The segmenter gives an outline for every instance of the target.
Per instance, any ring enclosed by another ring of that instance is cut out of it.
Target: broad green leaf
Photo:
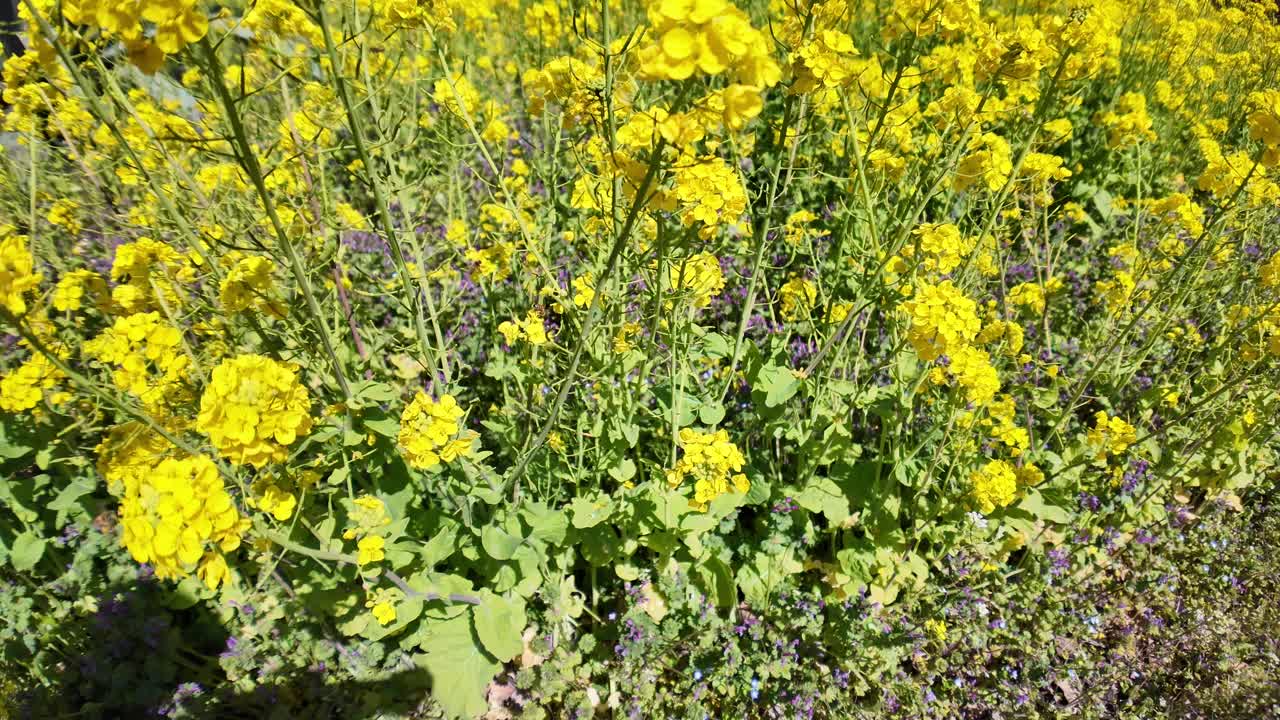
[[[10,552],[10,560],[14,568],[21,572],[31,571],[42,557],[46,547],[46,540],[30,531],[19,534],[14,540]]]
[[[482,603],[474,609],[474,622],[477,635],[487,651],[500,661],[508,661],[519,655],[523,649],[522,634],[527,623],[524,601],[518,598],[510,600],[486,591],[481,595]]]
[[[651,495],[655,505],[654,514],[661,527],[675,529],[679,527],[681,517],[692,511],[687,498],[678,490],[665,487],[653,486]]]
[[[1026,494],[1018,504],[1019,508],[1026,511],[1036,518],[1050,522],[1065,524],[1070,522],[1073,514],[1066,508],[1047,502],[1045,497],[1035,488],[1028,488]]]
[[[578,497],[573,500],[570,506],[573,528],[584,529],[593,527],[608,519],[613,511],[613,503],[609,498],[601,494],[590,497]]]
[[[725,408],[720,402],[713,403],[704,403],[699,410],[699,418],[703,424],[714,426],[721,422],[725,415]]]
[[[755,379],[752,389],[755,396],[762,401],[766,407],[771,408],[779,406],[796,394],[800,387],[801,381],[790,368],[767,364],[761,368]]]
[[[371,431],[388,438],[396,438],[399,434],[401,428],[399,422],[393,418],[389,417],[381,418],[366,418],[362,419],[363,426]]]
[[[563,544],[568,528],[568,520],[564,512],[552,509],[542,502],[532,502],[525,505],[521,512],[524,520],[530,528],[530,536],[553,546],[558,546]]]
[[[431,694],[448,716],[461,719],[473,718],[487,711],[486,688],[501,668],[500,663],[484,649],[475,633],[471,611],[446,620],[430,623],[425,632],[422,646],[426,652],[414,657],[415,662],[431,675]]]
[[[629,458],[622,458],[618,464],[608,469],[608,474],[616,480],[620,482],[624,482],[633,478],[636,473],[636,467],[634,462]]]
[[[522,538],[514,536],[494,525],[486,525],[481,532],[481,544],[486,553],[495,560],[510,560],[523,542]]]
[[[703,344],[704,352],[710,357],[728,357],[732,352],[732,345],[727,337],[719,333],[713,332],[708,332],[703,337]]]
[[[61,518],[65,513],[74,514],[84,509],[79,500],[85,496],[90,494],[95,490],[97,483],[93,478],[81,477],[69,482],[48,505],[49,509],[56,511]]]
[[[737,587],[731,569],[723,560],[715,555],[706,559],[698,568],[700,577],[709,596],[715,599],[717,606],[723,608],[732,607],[737,601]]]
[[[585,559],[592,565],[601,566],[609,564],[617,555],[619,548],[619,539],[615,530],[610,525],[598,525],[580,530],[577,534],[579,539],[577,546]]]
[[[816,477],[801,491],[794,498],[799,505],[810,512],[822,513],[832,525],[837,525],[849,518],[851,514],[848,500],[841,489],[834,481],[827,477]]]

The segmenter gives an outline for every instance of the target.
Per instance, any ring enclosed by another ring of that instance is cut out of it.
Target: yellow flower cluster
[[[1116,102],[1116,109],[1095,114],[1094,121],[1107,130],[1107,144],[1110,150],[1135,145],[1142,141],[1156,141],[1156,135],[1152,129],[1152,121],[1147,112],[1146,99],[1142,93],[1129,92],[1121,95]]]
[[[196,571],[209,588],[215,589],[230,576],[224,554],[237,549],[249,522],[241,517],[225,487],[213,462],[205,456],[165,459],[127,488],[120,505],[123,544],[137,562],[153,564],[157,578],[181,579]]]
[[[1009,143],[1002,137],[994,133],[984,133],[970,140],[967,148],[968,152],[958,163],[952,183],[955,190],[962,191],[976,185],[994,193],[1003,187],[1012,171],[1012,157]]]
[[[287,447],[310,431],[312,424],[309,395],[298,379],[296,366],[276,361],[260,355],[245,354],[223,361],[213,370],[210,381],[202,396],[195,429],[207,435],[222,456],[237,464],[250,464],[258,468],[268,463],[284,461],[287,456]]]
[[[688,227],[700,225],[699,236],[705,239],[712,237],[720,225],[734,223],[745,213],[747,199],[740,175],[723,160],[714,156],[698,158],[685,157],[678,161],[674,170],[674,199],[679,202],[681,222]]]
[[[165,406],[185,387],[185,379],[190,366],[189,358],[182,350],[182,336],[179,330],[170,325],[156,312],[132,314],[116,320],[113,326],[84,345],[85,355],[112,367],[112,378],[117,387],[136,396],[148,410],[164,413]]]
[[[0,304],[10,313],[16,316],[22,316],[28,311],[24,295],[37,287],[43,276],[34,272],[34,260],[28,249],[28,238],[24,235],[14,234],[12,226],[0,226]]]
[[[725,281],[718,257],[709,253],[699,253],[682,262],[673,262],[669,269],[671,287],[677,292],[689,293],[693,308],[703,308],[708,306],[712,298],[722,291]]]
[[[795,54],[793,69],[796,79],[792,89],[796,92],[808,92],[819,87],[830,88],[839,87],[851,81],[855,69],[850,60],[858,53],[851,37],[841,31],[833,29],[821,29],[815,33],[812,39],[802,45]]]
[[[1036,316],[1044,313],[1046,306],[1046,294],[1045,287],[1037,283],[1023,282],[1010,288],[1007,299],[1009,303],[1015,306],[1029,308]]]
[[[679,434],[679,444],[684,453],[673,469],[667,471],[667,482],[673,488],[678,487],[688,478],[694,479],[694,494],[690,505],[696,509],[705,511],[711,501],[723,494],[731,492],[744,493],[750,489],[749,481],[741,471],[745,458],[735,444],[729,440],[727,431],[722,429],[715,432],[704,432],[685,427]]]
[[[726,0],[659,0],[649,5],[648,11],[653,43],[637,50],[641,75],[651,79],[686,80],[698,72],[708,75],[728,73],[741,83],[758,88],[770,87],[779,80],[781,72],[772,56],[772,48],[768,37],[752,26],[746,14]]]
[[[1108,454],[1113,455],[1121,455],[1138,440],[1134,426],[1119,417],[1110,417],[1106,411],[1098,411],[1095,415],[1095,423],[1088,433],[1088,443],[1096,448],[1096,459],[1105,460]]]
[[[1238,151],[1225,155],[1216,141],[1206,138],[1199,141],[1200,149],[1206,160],[1206,167],[1197,180],[1197,187],[1223,199],[1230,198],[1243,187],[1245,195],[1256,204],[1280,201],[1280,186],[1268,179],[1265,167],[1254,167],[1254,161],[1247,152]]]
[[[967,238],[962,235],[958,227],[951,223],[924,223],[912,231],[916,241],[904,247],[901,254],[905,257],[914,257],[917,251],[922,255],[922,265],[926,270],[947,275],[957,268],[976,246],[976,238]]]
[[[453,8],[449,3],[442,0],[374,0],[371,4],[377,17],[384,26],[394,28],[400,27],[411,28],[429,25],[441,31],[451,32],[457,28],[453,16]]]
[[[119,283],[112,291],[112,298],[126,314],[158,309],[157,297],[161,297],[171,310],[182,303],[173,282],[191,282],[195,275],[194,269],[183,255],[167,244],[148,238],[141,238],[135,242],[124,244],[117,248],[111,271],[111,278]]]
[[[163,437],[138,421],[130,421],[111,428],[96,449],[98,455],[97,470],[107,481],[109,492],[117,497],[138,492],[137,486],[160,461],[171,447]]]
[[[144,70],[153,71],[163,60],[163,54],[173,54],[204,37],[208,30],[208,17],[195,0],[144,0],[132,2],[121,2],[110,0],[70,0],[62,4],[63,14],[73,23],[97,27],[106,34],[120,37],[129,49],[131,56],[140,55],[146,58],[145,62],[134,61]],[[154,33],[146,33],[144,22],[154,25]]]
[[[225,256],[223,262],[231,268],[220,284],[220,300],[227,312],[236,313],[254,309],[276,317],[282,317],[285,311],[283,305],[274,298],[274,283],[272,275],[275,267],[274,262],[268,258],[260,256],[238,256],[231,254]]]
[[[87,269],[77,269],[62,275],[55,287],[52,298],[52,302],[56,310],[63,312],[73,312],[81,309],[87,294],[100,309],[105,309],[109,295],[105,280],[96,273]]]
[[[569,130],[604,117],[604,107],[601,94],[592,90],[604,87],[603,75],[598,67],[575,58],[566,56],[553,59],[542,67],[525,70],[521,79],[527,101],[527,107],[530,114],[536,117],[542,115],[549,101],[560,107],[562,127]]]
[[[978,0],[954,0],[947,2],[935,2],[931,0],[898,0],[892,4],[892,14],[889,22],[884,23],[882,33],[887,41],[905,33],[921,36],[937,33],[945,37],[980,26],[981,18]]]
[[[990,363],[990,354],[971,345],[962,345],[947,354],[950,360],[947,369],[965,391],[967,400],[979,406],[989,403],[1000,389],[1000,381],[996,370]]]
[[[779,298],[781,302],[781,308],[780,312],[783,318],[789,321],[805,317],[812,311],[817,297],[817,289],[813,282],[803,276],[795,275],[790,278],[779,289]]]
[[[918,288],[911,300],[902,305],[911,319],[909,340],[922,360],[931,361],[946,353],[952,353],[971,342],[979,332],[981,324],[977,315],[977,305],[954,286],[949,279],[935,285],[925,284]]]
[[[1252,109],[1247,118],[1247,122],[1251,138],[1263,144],[1264,148],[1261,164],[1268,167],[1280,166],[1280,90],[1273,89],[1252,92],[1248,99]]]
[[[403,412],[400,420],[401,426],[398,439],[400,449],[409,465],[419,469],[428,469],[470,454],[475,435],[469,432],[460,433],[461,427],[459,422],[465,413],[452,395],[444,394],[437,402],[420,390]]]
[[[55,390],[60,382],[65,376],[44,354],[34,353],[16,369],[0,379],[0,410],[12,413],[23,412],[35,408],[44,396],[46,391]],[[50,398],[55,404],[65,399],[65,393],[58,393]]]
[[[502,322],[497,329],[502,334],[508,345],[514,345],[519,339],[524,339],[534,346],[541,346],[548,342],[544,321],[540,313],[534,310],[526,312],[526,317],[522,320],[511,320]]]
[[[1010,505],[1016,498],[1018,487],[1016,469],[1004,460],[993,460],[988,462],[981,468],[973,471],[969,477],[972,496],[974,501],[983,514],[990,514],[998,508]]]
[[[369,495],[363,495],[354,499],[350,517],[355,525],[345,530],[343,536],[345,540],[351,540],[374,531],[391,523],[385,504],[379,499]]]
[[[323,37],[319,26],[310,19],[301,7],[288,0],[257,0],[248,7],[243,18],[243,25],[254,32],[257,37],[261,38],[273,36],[280,37],[296,37],[304,39],[316,46],[323,45]]]

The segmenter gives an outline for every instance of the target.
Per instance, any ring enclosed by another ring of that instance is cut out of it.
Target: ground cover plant
[[[539,0],[268,0],[220,5],[189,0],[21,0],[18,51],[4,61],[0,209],[0,550],[6,694],[15,717],[427,717],[1266,717],[1276,714],[1275,507],[1280,316],[1280,9],[1256,2],[665,0],[584,4]]]

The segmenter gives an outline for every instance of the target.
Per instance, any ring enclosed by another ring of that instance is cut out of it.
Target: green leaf
[[[619,548],[619,539],[615,530],[610,525],[598,525],[581,530],[577,533],[579,540],[576,544],[583,556],[591,565],[602,566],[609,564],[617,555]]]
[[[593,527],[608,519],[612,514],[614,508],[611,500],[602,494],[597,494],[592,497],[581,496],[574,499],[569,507],[572,514],[572,524],[574,528],[584,529]]]
[[[1034,488],[1028,488],[1026,494],[1017,507],[1029,513],[1039,519],[1054,523],[1063,524],[1070,523],[1073,514],[1067,509],[1058,505],[1048,503],[1040,491]]]
[[[350,475],[350,470],[346,465],[335,469],[329,476],[327,482],[332,485],[340,485],[346,482]]]
[[[59,513],[74,513],[78,510],[84,510],[78,501],[83,497],[93,492],[97,484],[93,478],[82,477],[74,480],[65,486],[53,500],[48,504],[48,508]]]
[[[361,421],[364,427],[380,435],[390,438],[397,438],[401,429],[398,421],[390,417],[384,417],[382,418],[365,418]]]
[[[14,568],[21,572],[29,571],[39,562],[46,548],[46,540],[29,531],[18,535],[14,540],[10,553],[10,560]]]
[[[0,422],[0,459],[15,459],[20,458],[31,452],[34,448],[11,439],[8,434],[6,426]]]
[[[725,608],[732,607],[737,601],[737,587],[730,566],[717,556],[711,556],[698,567],[699,573],[709,596],[714,598],[718,607]]]
[[[680,524],[680,518],[692,511],[687,498],[676,489],[653,487],[652,492],[652,498],[655,504],[654,515],[663,528],[677,529]]]
[[[472,718],[485,712],[488,708],[485,690],[502,666],[483,648],[475,632],[471,613],[467,612],[450,619],[429,624],[421,646],[427,651],[414,657],[415,662],[431,675],[431,694],[448,716],[455,718]]]
[[[628,458],[624,458],[616,465],[608,469],[608,474],[616,480],[620,482],[624,482],[634,477],[636,473],[636,467],[634,462]]]
[[[354,396],[361,400],[373,404],[389,403],[398,399],[399,395],[397,391],[388,384],[374,381],[361,381],[353,386],[352,390]]]
[[[699,410],[699,418],[705,425],[714,426],[721,422],[725,415],[725,407],[720,403],[716,402],[714,403],[704,403]]]
[[[837,525],[849,518],[851,514],[849,502],[841,488],[832,480],[826,477],[819,477],[814,479],[794,497],[795,501],[802,507],[811,512],[821,512],[832,525]]]
[[[192,607],[208,593],[207,588],[196,576],[188,576],[180,581],[174,588],[173,592],[169,593],[164,599],[165,606],[175,610],[182,610]]]
[[[704,351],[708,356],[713,358],[720,357],[728,357],[732,351],[732,346],[727,337],[719,333],[713,332],[709,332],[703,338],[703,345]]]
[[[563,544],[568,528],[568,520],[564,512],[552,509],[542,502],[529,502],[521,511],[524,520],[530,528],[530,537],[534,538],[553,546],[558,546]]]
[[[523,539],[512,535],[494,525],[486,525],[481,532],[481,544],[486,553],[495,560],[509,560],[514,556],[517,549],[521,546]]]
[[[800,388],[801,382],[790,368],[768,364],[760,368],[752,387],[753,395],[762,400],[765,406],[769,408],[777,407],[795,395]]]
[[[510,600],[486,591],[481,595],[482,603],[474,609],[475,630],[485,649],[500,661],[508,661],[519,655],[523,648],[522,635],[527,622],[524,603],[521,599]]]

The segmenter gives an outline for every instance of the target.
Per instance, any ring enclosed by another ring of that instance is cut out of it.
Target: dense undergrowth
[[[22,0],[24,51],[5,60],[0,195],[0,545],[7,693],[17,716],[326,717],[1264,717],[1276,714],[1276,455],[1280,342],[1280,29],[1274,4],[1180,0],[727,2],[723,0],[569,3],[552,0],[265,0],[216,6],[194,0]]]

